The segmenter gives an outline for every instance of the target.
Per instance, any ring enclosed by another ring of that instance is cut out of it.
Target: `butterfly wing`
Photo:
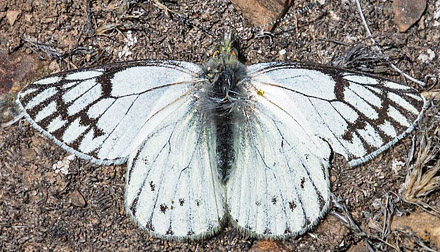
[[[136,220],[139,225],[154,235],[159,237],[175,239],[197,239],[212,235],[220,229],[220,225],[225,213],[224,187],[218,177],[215,147],[215,127],[206,120],[195,104],[195,101],[182,99],[168,107],[151,120],[159,122],[160,127],[147,128],[143,131],[146,138],[135,152],[129,157],[126,184],[126,211]]]
[[[422,116],[427,104],[426,99],[411,87],[388,80],[367,75],[324,66],[310,66],[291,63],[264,63],[252,65],[249,69],[249,74],[253,88],[265,91],[264,97],[276,104],[281,108],[289,110],[289,106],[295,106],[307,120],[311,128],[317,136],[328,141],[334,151],[344,156],[351,166],[359,165],[373,158],[409,133]]]
[[[424,98],[413,89],[401,84],[352,72],[342,72],[338,69],[316,66],[308,66],[291,63],[264,63],[248,66],[248,79],[242,82],[253,97],[250,108],[242,117],[243,123],[235,128],[234,148],[235,156],[232,173],[227,184],[227,204],[232,220],[236,225],[255,236],[276,237],[301,234],[313,226],[325,212],[329,203],[329,181],[328,172],[330,149],[346,157],[352,166],[365,162],[389,147],[414,128],[415,123],[419,120],[426,106]]]
[[[27,119],[36,128],[66,150],[73,153],[82,158],[99,164],[124,163],[131,152],[139,143],[133,144],[134,140],[143,126],[147,123],[150,117],[162,109],[164,105],[172,102],[188,92],[194,86],[201,69],[198,65],[186,62],[168,61],[136,61],[59,73],[37,81],[23,89],[18,96],[18,102],[24,112]]]
[[[172,61],[138,61],[117,64],[56,74],[33,83],[20,92],[18,101],[32,125],[68,151],[99,164],[122,163],[130,156],[127,168],[126,191],[126,210],[137,223],[154,235],[169,238],[197,238],[212,234],[219,229],[221,219],[225,216],[224,197],[224,189],[217,177],[215,150],[215,135],[212,131],[213,125],[207,124],[197,105],[199,92],[205,82],[200,76],[202,68],[192,63]]]
[[[329,146],[314,135],[306,125],[305,118],[301,118],[297,110],[284,111],[263,97],[257,95],[251,112],[241,117],[243,122],[236,125],[234,131],[234,149],[235,157],[231,175],[227,183],[227,206],[234,224],[254,236],[273,237],[301,234],[314,225],[327,210],[330,196],[328,171],[330,151]]]

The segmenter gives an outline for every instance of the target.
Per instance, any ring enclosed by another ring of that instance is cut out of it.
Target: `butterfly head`
[[[238,51],[233,46],[233,41],[232,36],[230,33],[226,33],[224,38],[218,46],[214,52],[212,56],[215,59],[222,59],[226,61],[231,60],[237,60],[238,55]]]
[[[233,46],[233,40],[231,34],[226,34],[223,40],[219,43],[210,59],[206,62],[202,76],[207,82],[207,90],[204,101],[203,107],[208,108],[218,116],[228,115],[234,110],[242,104],[243,92],[243,87],[238,83],[246,77],[246,66],[239,61],[238,57],[238,51]]]

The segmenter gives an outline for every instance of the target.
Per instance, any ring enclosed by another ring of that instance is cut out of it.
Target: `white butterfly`
[[[205,66],[186,62],[153,60],[129,62],[59,73],[33,83],[20,92],[18,101],[32,125],[67,151],[98,164],[122,164],[128,160],[125,203],[127,211],[140,227],[159,237],[195,239],[215,234],[220,229],[223,221],[229,219],[234,225],[252,236],[277,238],[298,235],[312,228],[325,213],[329,205],[329,159],[332,151],[341,154],[354,166],[366,162],[395,143],[413,129],[426,107],[426,100],[410,87],[380,78],[330,67],[283,62],[264,63],[245,66],[238,61],[230,40],[226,39]]]

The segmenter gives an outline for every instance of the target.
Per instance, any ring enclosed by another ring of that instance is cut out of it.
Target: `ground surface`
[[[208,58],[216,44],[226,31],[233,31],[239,39],[238,48],[244,62],[249,63],[285,60],[329,64],[346,55],[346,51],[357,46],[361,48],[370,45],[353,1],[325,1],[306,14],[287,20],[279,25],[273,38],[255,38],[249,30],[251,26],[231,3],[222,0],[162,2],[171,9],[187,17],[170,16],[150,2],[102,1],[9,0],[0,2],[0,65],[13,82],[12,93],[31,81],[43,77],[51,72],[132,59],[173,59],[202,63]],[[97,166],[78,159],[71,161],[67,172],[55,172],[53,165],[70,155],[30,127],[28,123],[23,121],[0,131],[0,251],[94,251],[215,250],[228,251],[247,250],[254,246],[261,246],[256,239],[248,238],[229,226],[212,238],[197,242],[166,241],[152,237],[138,228],[124,212],[124,186],[125,166]],[[411,135],[393,148],[363,166],[350,168],[336,156],[332,170],[332,190],[346,205],[356,222],[368,235],[381,237],[384,214],[391,203],[400,215],[413,211],[416,207],[398,200],[396,196],[405,179],[406,169],[404,165],[392,165],[398,161],[404,161],[411,146]],[[434,21],[435,1],[429,1],[429,6],[421,21],[405,33],[399,33],[393,21],[391,1],[362,1],[367,21],[376,39],[392,62],[411,76],[435,85],[435,78],[425,79],[428,75],[439,78],[440,61],[439,28]],[[271,244],[281,249],[297,251],[336,251],[340,250],[365,251],[362,237],[344,226],[335,216],[329,215],[314,229],[305,235]],[[382,76],[401,81],[403,80],[383,62],[366,63],[361,60],[357,70],[381,72]],[[388,251],[393,249],[377,240],[369,239],[376,250]],[[430,109],[421,129],[432,126],[435,115]],[[439,193],[424,200],[433,206],[440,209]],[[405,238],[391,236],[385,238],[392,243]],[[422,91],[428,90],[410,81],[408,84]],[[295,1],[299,6],[307,1]],[[428,237],[424,242],[432,247]],[[430,59],[430,50],[436,55]]]

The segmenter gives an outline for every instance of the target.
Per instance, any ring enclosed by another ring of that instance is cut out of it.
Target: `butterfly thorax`
[[[204,67],[204,77],[209,81],[209,91],[207,95],[215,107],[224,109],[228,114],[233,109],[232,107],[239,99],[243,97],[243,92],[242,87],[238,84],[246,75],[246,67],[237,59],[237,51],[231,47],[231,41],[225,40],[220,45],[216,51],[213,54],[212,58],[208,61]]]
[[[234,138],[232,127],[245,99],[244,91],[241,82],[246,76],[246,66],[240,62],[237,57],[237,51],[232,47],[230,39],[225,39],[213,54],[212,58],[207,62],[204,68],[204,77],[207,78],[207,103],[204,107],[209,109],[210,118],[214,120],[216,127],[217,143],[216,141],[217,155],[217,160],[219,176],[223,183],[227,181],[231,165],[234,159],[234,154],[230,139]]]

